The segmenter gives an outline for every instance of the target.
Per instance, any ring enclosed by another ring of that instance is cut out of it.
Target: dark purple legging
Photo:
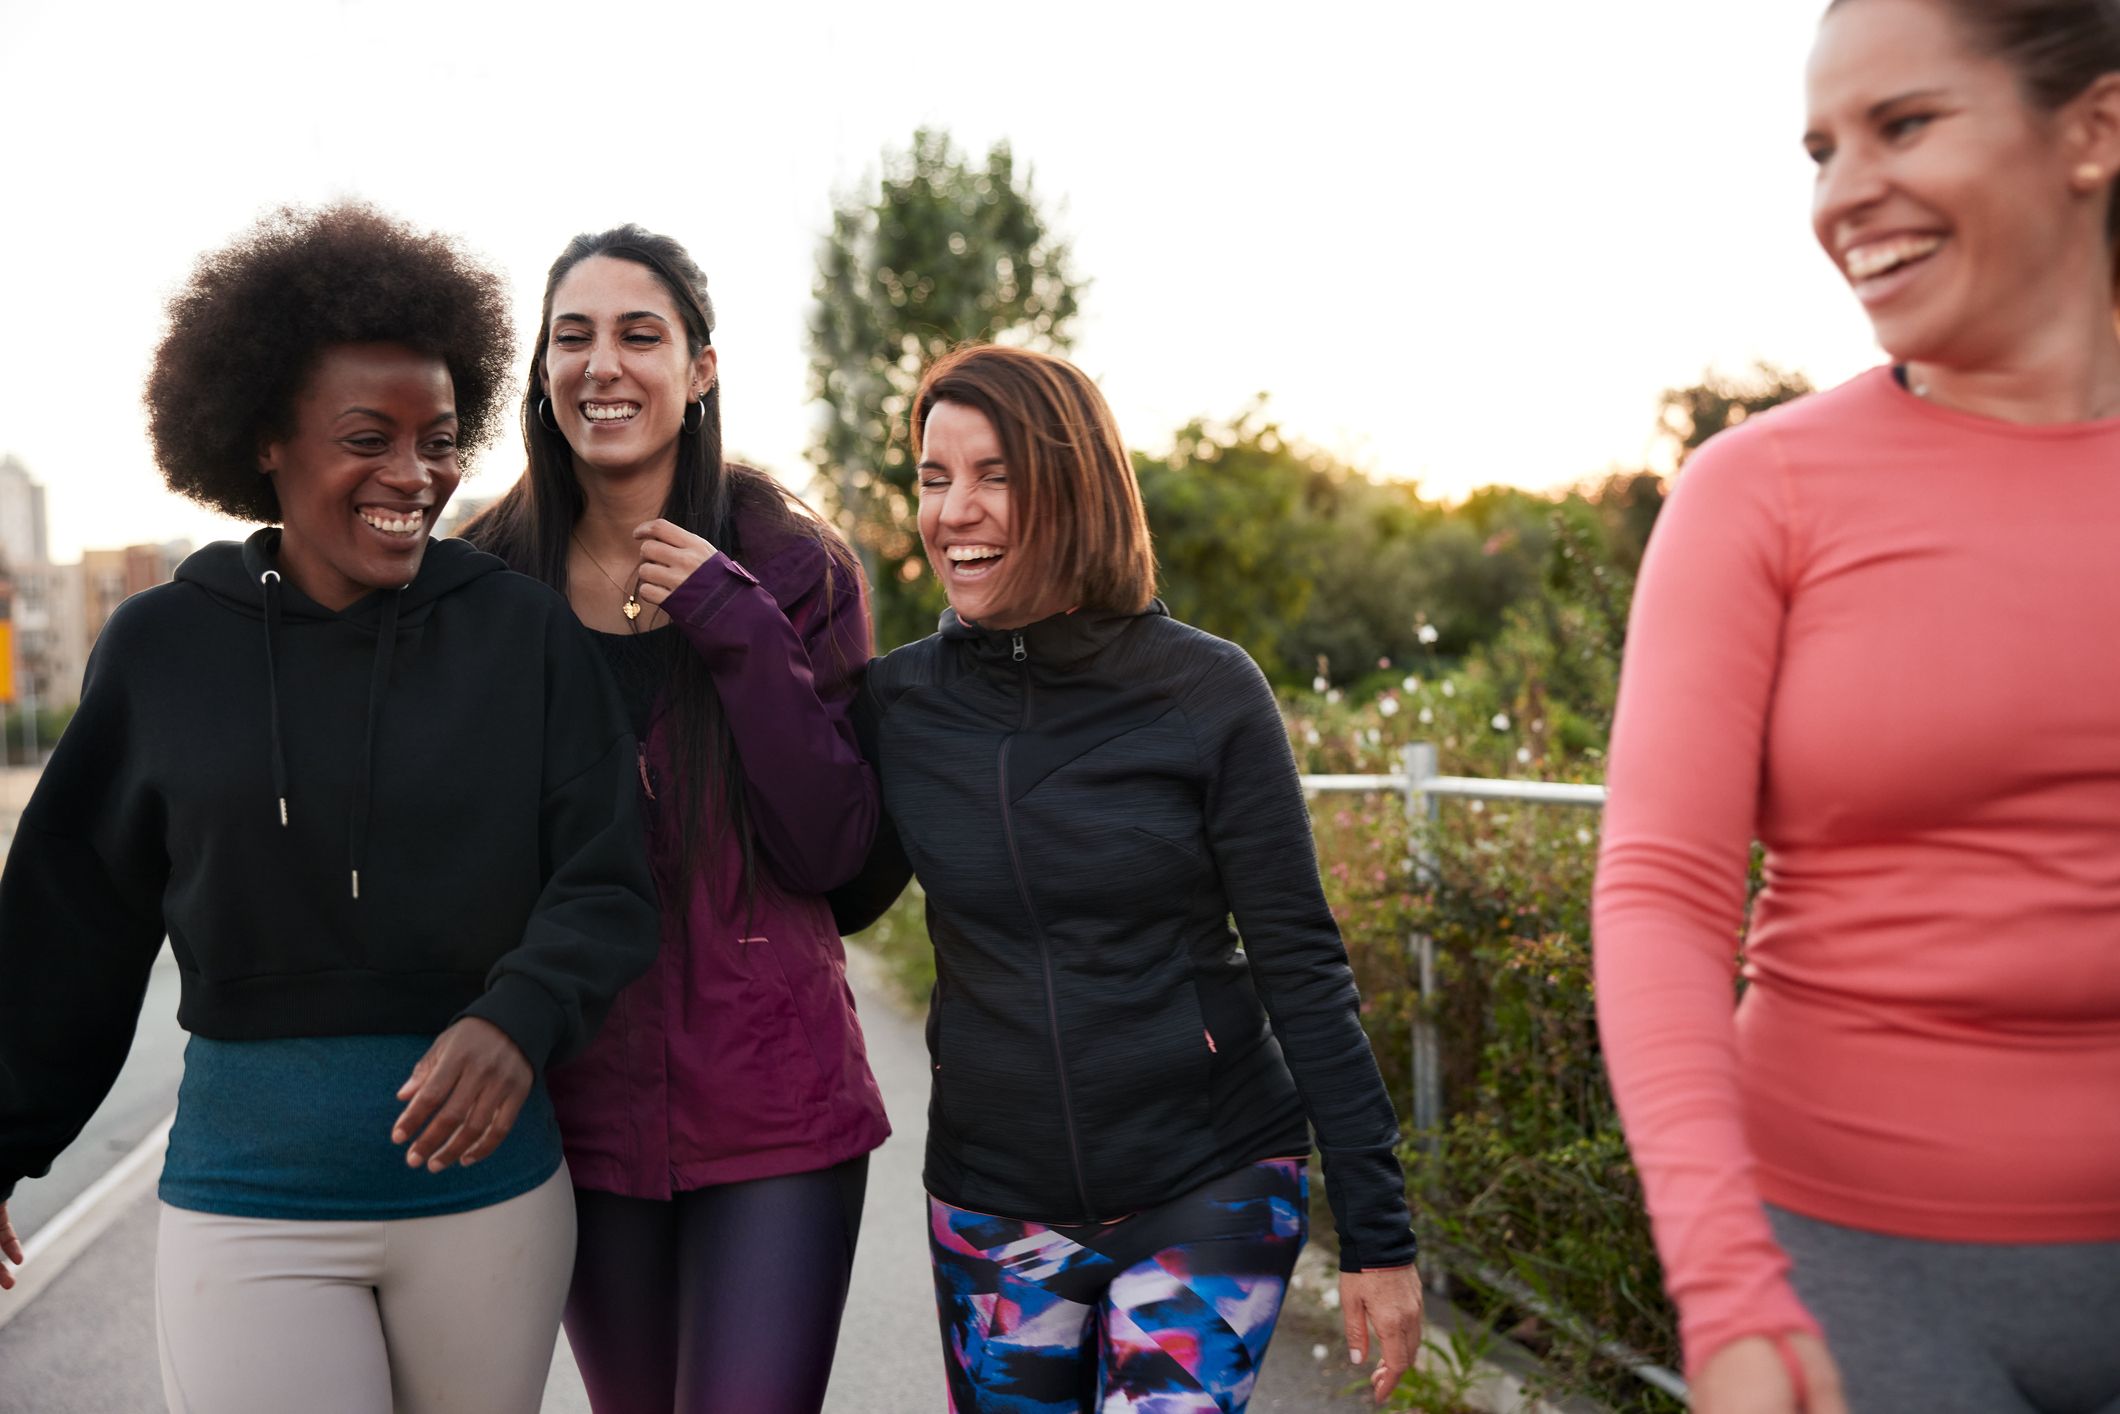
[[[867,1177],[866,1155],[830,1169],[691,1190],[666,1201],[629,1198],[576,1188],[579,1243],[564,1317],[567,1335],[596,1414],[814,1414],[822,1407],[848,1288]]]

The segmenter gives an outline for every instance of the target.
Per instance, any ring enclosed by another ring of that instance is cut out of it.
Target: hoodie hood
[[[505,563],[460,539],[430,539],[414,579],[397,591],[375,590],[339,613],[318,604],[289,581],[281,580],[282,615],[289,620],[341,619],[367,625],[378,624],[384,601],[395,597],[399,616],[414,621],[444,596],[485,575],[507,570]],[[276,571],[282,532],[278,527],[263,527],[242,542],[216,541],[187,556],[174,573],[178,581],[199,585],[227,609],[260,620],[266,615],[262,589],[267,571]]]
[[[456,539],[430,539],[414,579],[403,587],[372,591],[342,612],[332,611],[306,595],[276,569],[282,530],[265,526],[242,542],[215,542],[184,559],[174,578],[201,587],[224,609],[263,623],[264,679],[270,724],[268,748],[278,824],[290,828],[292,787],[287,769],[279,666],[282,624],[343,622],[375,635],[361,756],[358,762],[350,823],[349,891],[353,900],[360,897],[361,871],[369,828],[378,724],[384,712],[400,623],[419,623],[443,597],[467,584],[508,567],[500,560]]]

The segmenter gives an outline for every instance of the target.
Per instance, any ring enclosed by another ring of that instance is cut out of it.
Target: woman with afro
[[[429,539],[470,450],[493,432],[511,350],[502,283],[452,244],[357,205],[278,213],[201,262],[174,302],[146,393],[157,457],[171,486],[207,506],[266,524],[245,542],[212,544],[112,616],[91,659],[80,707],[24,815],[0,884],[0,1250],[21,1262],[3,1202],[18,1180],[43,1174],[101,1101],[125,1057],[150,966],[166,934],[181,974],[180,1021],[192,1034],[162,1181],[156,1300],[164,1386],[172,1411],[529,1411],[539,1406],[573,1261],[574,1209],[543,1072],[585,1045],[617,991],[652,960],[657,919],[635,794],[635,747],[616,693],[561,597],[458,541]]]

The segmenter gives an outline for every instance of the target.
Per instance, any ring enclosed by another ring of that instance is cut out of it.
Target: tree
[[[1284,441],[1258,401],[1228,425],[1213,425],[1197,420],[1178,431],[1170,456],[1156,459],[1137,452],[1133,457],[1157,554],[1160,593],[1175,617],[1246,646],[1271,678],[1281,681],[1308,680],[1309,670],[1283,656],[1283,638],[1311,602],[1318,526],[1304,508],[1313,465]]]
[[[807,457],[828,485],[854,535],[872,585],[879,651],[930,633],[943,601],[914,533],[916,503],[906,421],[922,370],[935,358],[965,341],[1000,341],[1065,352],[1084,286],[1072,273],[1068,246],[1055,237],[1033,194],[1030,171],[1018,172],[1008,144],[998,142],[975,167],[941,131],[921,128],[906,151],[887,154],[875,198],[840,204],[821,248],[810,329],[810,393],[824,408]]]
[[[1659,428],[1675,446],[1675,464],[1681,467],[1694,450],[1716,433],[1743,422],[1747,417],[1814,391],[1814,386],[1806,376],[1759,359],[1747,373],[1732,376],[1707,369],[1698,384],[1679,389],[1667,389],[1660,398]]]

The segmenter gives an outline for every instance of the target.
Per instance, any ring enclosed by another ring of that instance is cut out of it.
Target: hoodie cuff
[[[482,995],[463,1010],[456,1019],[476,1017],[497,1026],[519,1047],[535,1073],[542,1077],[567,1028],[561,1008],[545,990],[535,982],[513,975],[502,975]]]

